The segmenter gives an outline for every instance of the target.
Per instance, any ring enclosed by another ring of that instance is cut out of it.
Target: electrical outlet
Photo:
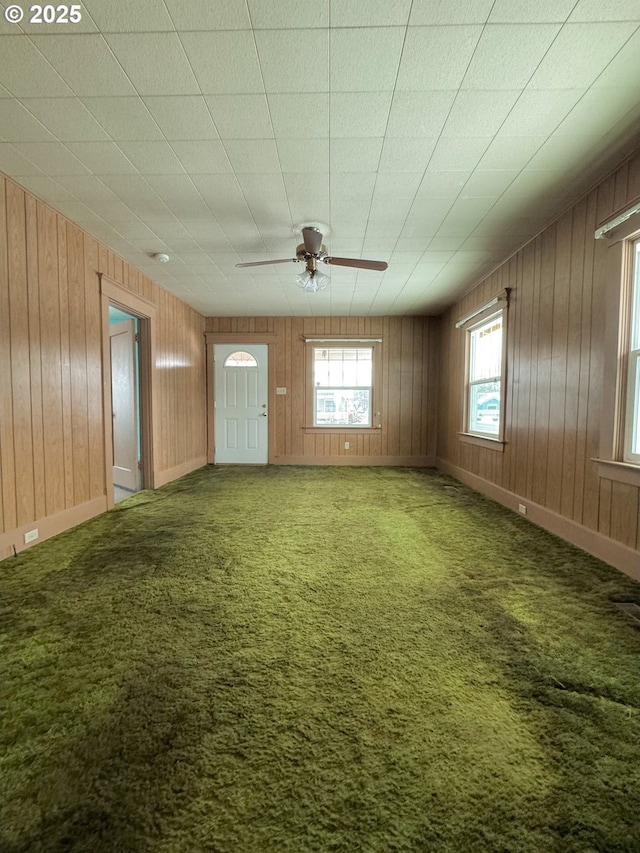
[[[24,543],[26,544],[34,541],[38,539],[39,535],[39,530],[36,528],[29,531],[24,534]]]
[[[518,510],[520,514],[526,515],[527,513],[527,509],[525,505],[521,504],[518,505]]]
[[[347,440],[345,443],[344,441],[344,449],[348,450],[349,448],[350,450],[350,444]]]

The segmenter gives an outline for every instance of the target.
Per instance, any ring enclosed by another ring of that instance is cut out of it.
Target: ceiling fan
[[[387,269],[388,263],[381,261],[336,257],[332,257],[327,254],[327,247],[322,243],[323,233],[314,226],[307,226],[302,228],[303,243],[297,246],[295,258],[280,259],[241,263],[234,265],[238,267],[249,267],[276,264],[305,262],[306,266],[305,272],[297,277],[297,283],[302,289],[312,292],[323,289],[328,284],[328,278],[318,271],[318,262],[332,265],[383,271]]]

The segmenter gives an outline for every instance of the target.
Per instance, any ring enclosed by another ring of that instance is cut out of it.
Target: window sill
[[[341,432],[347,432],[351,434],[364,434],[377,433],[381,432],[381,426],[375,427],[363,427],[343,425],[337,425],[333,426],[303,426],[302,429],[305,434],[321,434]]]
[[[602,458],[591,458],[591,461],[596,463],[597,467],[598,475],[602,478],[640,487],[640,466],[632,463],[601,459]]]
[[[500,439],[486,437],[464,432],[457,432],[458,440],[464,443],[467,443],[487,448],[497,452],[504,452],[506,442]]]

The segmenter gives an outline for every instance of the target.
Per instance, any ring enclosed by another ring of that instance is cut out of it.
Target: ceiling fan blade
[[[319,253],[322,245],[322,234],[316,227],[306,227],[302,229],[302,235],[306,251],[310,254],[315,255]]]
[[[298,258],[289,259],[267,260],[255,262],[251,262],[241,263],[235,264],[235,267],[241,268],[275,264],[279,264],[295,262],[299,262]]]
[[[324,257],[322,259],[324,263],[341,266],[358,268],[382,271],[386,270],[388,266],[387,262],[381,261],[376,261],[361,259],[356,259],[336,257]]]

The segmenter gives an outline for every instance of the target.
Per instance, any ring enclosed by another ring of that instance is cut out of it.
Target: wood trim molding
[[[207,465],[207,459],[204,457],[198,457],[185,463],[163,471],[157,472],[155,476],[155,488],[157,488],[186,475]]]
[[[491,499],[516,512],[520,503],[527,507],[527,520],[532,522],[625,573],[636,580],[640,580],[640,555],[638,551],[562,516],[544,507],[479,477],[442,459],[438,458],[435,463],[440,470]]]
[[[309,457],[305,456],[277,457],[273,460],[275,464],[284,465],[316,466],[387,466],[410,467],[436,467],[436,457],[426,456],[357,456],[341,455],[339,456]]]
[[[640,466],[632,465],[634,464],[598,458],[592,458],[591,461],[596,463],[599,477],[605,479],[619,482],[638,487],[640,487]]]
[[[98,273],[100,281],[100,290],[101,294],[107,296],[110,301],[119,303],[128,310],[145,317],[156,319],[157,307],[154,303],[139,295],[134,293],[126,288],[107,277],[105,273]]]
[[[459,432],[457,435],[460,442],[466,443],[479,446],[498,452],[504,452],[505,446],[507,442],[499,439],[494,439],[469,433]]]
[[[106,494],[93,500],[44,518],[37,519],[0,535],[0,561],[14,555],[14,546],[16,553],[23,551],[105,512],[107,508]],[[24,544],[24,534],[36,528],[39,533],[38,539],[28,544]]]

